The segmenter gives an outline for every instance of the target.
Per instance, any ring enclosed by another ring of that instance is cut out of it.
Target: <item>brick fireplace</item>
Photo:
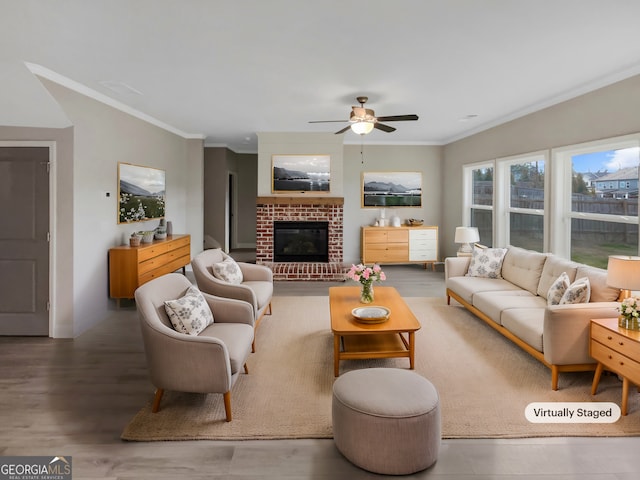
[[[341,281],[345,279],[345,275],[348,268],[343,262],[343,207],[344,199],[340,197],[257,197],[257,219],[256,262],[272,268],[275,280],[320,280]],[[296,222],[328,222],[328,262],[274,262],[274,252],[273,239],[274,225],[275,221]]]

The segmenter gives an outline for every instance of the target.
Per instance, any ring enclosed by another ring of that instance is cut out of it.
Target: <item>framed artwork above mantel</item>
[[[331,173],[330,164],[330,155],[282,154],[284,155],[272,155],[272,193],[301,193],[312,192],[315,194],[330,193],[330,188]]]

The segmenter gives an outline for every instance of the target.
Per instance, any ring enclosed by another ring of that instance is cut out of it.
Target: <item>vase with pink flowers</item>
[[[361,284],[360,302],[367,304],[372,303],[374,299],[374,294],[373,283],[377,281],[382,281],[386,280],[386,276],[379,265],[375,264],[371,266],[366,266],[362,264],[354,265],[353,263],[347,274],[347,277]]]

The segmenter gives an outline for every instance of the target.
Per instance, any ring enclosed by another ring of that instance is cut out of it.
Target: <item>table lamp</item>
[[[628,256],[616,255],[614,256],[609,256],[607,271],[607,285],[621,289],[621,299],[630,297],[630,290],[636,291],[640,290],[640,257],[636,256]]]
[[[455,233],[454,242],[461,244],[458,251],[458,255],[468,255],[472,253],[473,249],[471,244],[479,241],[479,233],[476,227],[462,227],[456,227]]]

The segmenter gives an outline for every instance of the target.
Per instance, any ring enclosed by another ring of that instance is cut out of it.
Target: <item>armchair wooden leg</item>
[[[266,314],[271,315],[272,313],[272,303],[270,302],[268,306],[268,313]]]
[[[230,391],[223,393],[226,416],[226,420],[227,422],[231,422],[232,420],[231,405],[231,393]]]
[[[244,369],[245,374],[248,374],[249,372],[247,364],[245,362]]]
[[[159,388],[157,389],[156,390],[154,400],[152,406],[152,413],[158,413],[161,400],[161,399],[165,390]]]

